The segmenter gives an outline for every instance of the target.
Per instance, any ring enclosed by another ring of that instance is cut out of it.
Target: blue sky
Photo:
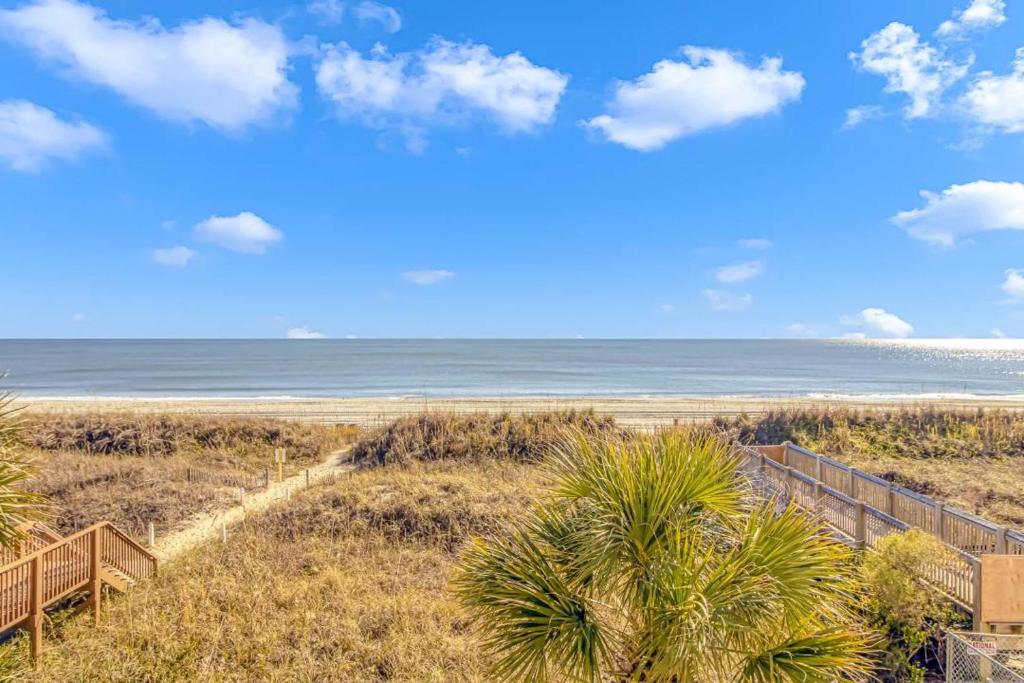
[[[0,337],[547,337],[1024,336],[1024,51],[1024,9],[1010,0],[803,2],[488,3],[474,2],[146,2],[0,2],[0,268],[8,284]]]

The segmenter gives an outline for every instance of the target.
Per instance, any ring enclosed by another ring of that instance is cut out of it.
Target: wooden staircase
[[[0,628],[1,633],[17,627],[30,632],[32,657],[38,658],[42,650],[42,626],[45,609],[78,594],[87,594],[88,598],[81,608],[91,609],[97,624],[100,617],[102,584],[124,593],[138,580],[157,575],[158,561],[155,556],[110,522],[100,522],[64,538],[41,523],[25,528],[26,537],[19,548],[0,551]]]

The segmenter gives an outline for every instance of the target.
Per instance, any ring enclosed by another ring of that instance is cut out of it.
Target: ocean
[[[904,341],[844,340],[0,340],[0,370],[8,373],[0,387],[28,397],[386,397],[393,396],[464,397],[569,396],[894,396],[1024,396],[1024,342],[1013,340],[908,340]]]

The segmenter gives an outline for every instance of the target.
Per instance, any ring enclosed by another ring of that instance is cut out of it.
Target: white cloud
[[[651,71],[630,82],[617,82],[612,100],[605,105],[608,112],[583,122],[587,128],[598,131],[609,140],[639,151],[655,150],[679,138],[712,128],[733,124],[744,119],[776,113],[787,103],[799,99],[806,81],[799,72],[783,71],[781,58],[764,58],[757,67],[748,66],[735,54],[725,50],[686,46],[681,49],[684,59],[680,61],[664,60],[657,62]]]
[[[675,310],[675,305],[668,303],[664,303],[659,305],[658,310],[663,313],[668,314],[672,314]]]
[[[301,327],[291,328],[286,331],[286,339],[299,339],[303,340],[316,339],[324,339],[327,337],[323,333],[309,330],[306,326]]]
[[[88,317],[85,313],[79,312],[74,312],[71,317],[71,321],[77,323],[84,323],[89,321]]]
[[[794,324],[787,325],[785,329],[787,336],[809,338],[818,337],[819,333],[817,329],[804,323],[792,323]]]
[[[720,267],[716,270],[715,276],[718,281],[724,283],[736,283],[746,281],[756,277],[762,274],[764,270],[763,262],[756,260],[727,265]]]
[[[965,113],[984,128],[1005,133],[1017,133],[1024,132],[1024,48],[1019,48],[1016,52],[1012,73],[1002,76],[995,75],[990,70],[979,73],[959,101]]]
[[[494,54],[489,46],[468,42],[456,43],[435,37],[423,50],[392,55],[379,43],[367,58],[346,43],[324,46],[322,59],[316,68],[316,81],[321,94],[333,102],[341,118],[356,118],[373,127],[397,130],[422,146],[423,127],[433,124],[456,124],[479,113],[493,120],[507,133],[531,131],[553,121],[557,106],[568,82],[568,77],[556,71],[535,65],[518,52],[500,56]]]
[[[891,219],[894,224],[902,228],[915,238],[949,247],[954,245],[958,237],[972,233],[997,230],[1024,230],[1024,183],[979,180],[967,184],[953,185],[938,194],[926,191],[920,192],[926,203],[923,208],[899,212]]]
[[[763,238],[749,238],[737,240],[736,244],[741,248],[753,250],[767,250],[772,248],[773,244],[770,240]]]
[[[418,285],[432,285],[454,277],[454,273],[448,270],[434,269],[424,269],[407,271],[402,273],[402,278],[406,281]]]
[[[1024,300],[1024,271],[1013,268],[1005,270],[1005,279],[1001,289],[1015,301]]]
[[[264,121],[296,105],[297,87],[288,80],[288,59],[292,49],[279,27],[246,17],[230,23],[211,16],[168,29],[151,17],[136,22],[112,19],[100,8],[72,0],[36,0],[16,9],[0,11],[0,30],[32,49],[41,59],[59,65],[68,76],[113,89],[129,101],[170,120],[186,122],[200,121],[222,130],[237,131],[253,123]]]
[[[862,340],[867,338],[866,334],[862,332],[850,332],[842,335],[841,338],[843,339],[858,340]]]
[[[846,111],[846,117],[843,125],[843,129],[851,129],[858,126],[867,121],[883,118],[886,114],[882,107],[875,105],[863,105],[851,108]]]
[[[369,0],[365,0],[357,5],[354,9],[354,13],[359,20],[364,21],[372,21],[380,23],[388,33],[394,33],[400,30],[402,26],[402,22],[400,14],[393,8],[387,5]]]
[[[843,316],[841,320],[842,324],[867,328],[871,332],[889,337],[904,338],[909,337],[914,331],[914,327],[896,315],[881,308],[865,308],[855,315],[851,316]]]
[[[160,248],[152,250],[152,257],[155,263],[162,266],[181,269],[186,267],[195,256],[195,252],[191,249],[185,246],[177,246],[166,248]]]
[[[1004,0],[972,0],[969,6],[963,10],[954,13],[954,18],[943,22],[936,31],[937,35],[944,37],[958,37],[968,31],[997,27],[1006,21]]]
[[[992,328],[991,333],[992,337],[999,339],[1003,339],[1007,338],[1007,334],[998,328]]]
[[[708,304],[711,309],[719,311],[735,311],[747,308],[753,302],[753,297],[749,293],[737,294],[725,290],[711,289],[705,289],[702,293]]]
[[[249,254],[262,254],[272,245],[282,239],[283,233],[255,214],[247,211],[233,216],[213,216],[196,225],[194,231],[198,240],[215,244],[229,250]]]
[[[967,73],[970,63],[962,64],[946,59],[940,50],[921,40],[912,27],[898,22],[893,22],[865,39],[861,44],[862,52],[849,54],[850,58],[860,69],[886,78],[885,92],[906,94],[911,100],[904,110],[904,116],[908,119],[920,118],[933,114],[944,92]]]
[[[73,159],[88,151],[105,147],[107,143],[107,136],[99,129],[87,123],[62,120],[53,111],[24,100],[0,100],[0,157],[14,170],[25,172],[38,172],[48,161]]]
[[[335,24],[340,22],[344,15],[344,3],[340,0],[314,0],[307,4],[306,8],[309,13],[319,16],[324,24]]]

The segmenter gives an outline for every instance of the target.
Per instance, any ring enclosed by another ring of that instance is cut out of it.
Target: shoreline
[[[439,397],[409,396],[342,398],[293,397],[18,397],[15,404],[30,414],[112,413],[200,415],[223,417],[264,417],[307,422],[353,424],[365,427],[378,425],[403,416],[427,412],[504,412],[517,413],[577,409],[612,415],[623,425],[651,427],[704,420],[717,415],[757,414],[780,409],[832,409],[841,408],[871,411],[906,409],[935,409],[958,410],[999,409],[1024,412],[1024,395],[972,396],[955,394],[927,395],[862,396],[842,395],[777,397],[751,396],[546,396]]]

